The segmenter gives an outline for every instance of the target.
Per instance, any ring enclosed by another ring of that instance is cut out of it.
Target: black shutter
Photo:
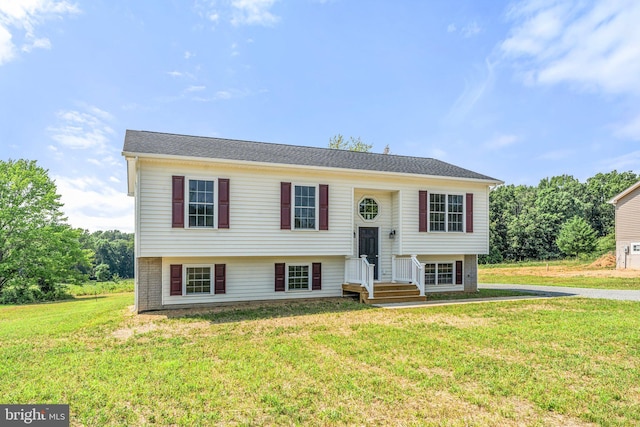
[[[463,282],[463,262],[461,261],[456,261],[455,267],[456,271],[455,273],[456,277],[456,284],[462,284]]]

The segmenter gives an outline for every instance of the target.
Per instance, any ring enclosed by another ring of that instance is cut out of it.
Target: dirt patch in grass
[[[611,253],[606,253],[608,254],[605,254],[589,265],[590,268],[615,268],[616,266],[616,260],[615,255]]]

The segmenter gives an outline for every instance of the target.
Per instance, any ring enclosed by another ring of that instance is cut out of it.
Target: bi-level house
[[[140,311],[234,302],[340,296],[350,292],[360,293],[363,302],[384,302],[422,299],[431,292],[477,290],[477,255],[488,253],[489,229],[489,190],[502,181],[434,159],[329,149],[130,130],[126,132],[123,154],[128,164],[128,194],[135,197],[136,310]]]

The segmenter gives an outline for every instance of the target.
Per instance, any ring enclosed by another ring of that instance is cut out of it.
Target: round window
[[[364,198],[359,205],[359,212],[361,217],[366,220],[371,220],[375,219],[378,215],[379,211],[379,207],[377,203],[374,199],[370,198]]]

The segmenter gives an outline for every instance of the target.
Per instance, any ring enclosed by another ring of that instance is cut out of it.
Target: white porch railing
[[[400,257],[392,256],[392,282],[407,282],[415,284],[418,288],[420,292],[420,296],[425,296],[425,279],[424,275],[425,269],[425,264],[419,262],[416,255],[412,255],[411,257]]]
[[[374,265],[369,263],[365,254],[359,258],[347,258],[345,262],[345,283],[357,283],[364,287],[368,292],[368,299],[374,299]]]

